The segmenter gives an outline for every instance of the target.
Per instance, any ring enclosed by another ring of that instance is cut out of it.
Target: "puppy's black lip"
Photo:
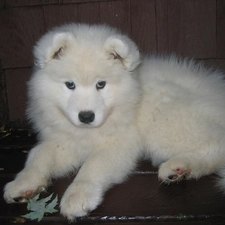
[[[24,197],[20,197],[22,196],[13,198],[14,201],[18,203],[23,201],[24,199]]]

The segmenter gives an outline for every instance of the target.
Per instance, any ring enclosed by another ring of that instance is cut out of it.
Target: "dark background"
[[[106,23],[116,27],[136,41],[142,52],[147,53],[161,53],[159,54],[175,53],[182,56],[194,58],[205,63],[209,67],[221,68],[225,72],[225,0],[116,0],[112,1],[106,0],[0,0],[0,107],[0,124],[5,124],[12,120],[19,126],[23,126],[23,122],[26,118],[25,114],[26,100],[26,83],[32,72],[33,61],[32,50],[34,44],[44,33],[54,26],[70,22],[99,23]]]

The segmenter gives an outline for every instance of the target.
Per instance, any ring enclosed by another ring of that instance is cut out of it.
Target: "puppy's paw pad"
[[[172,174],[167,177],[169,180],[169,182],[172,182],[181,180],[185,178],[187,174],[187,171],[183,169],[179,168],[177,168],[174,172],[174,174]]]
[[[163,181],[162,182],[167,184],[180,181],[184,179],[185,178],[189,178],[189,177],[191,173],[190,167],[188,163],[181,160],[178,161],[173,159],[164,163],[160,166],[158,176],[159,176],[159,180]]]
[[[181,168],[177,168],[175,172],[177,175],[183,175],[185,172],[185,170]]]

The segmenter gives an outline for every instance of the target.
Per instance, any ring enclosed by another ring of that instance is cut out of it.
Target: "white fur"
[[[69,24],[55,29],[46,34],[37,44],[34,51],[36,68],[28,85],[29,89],[29,97],[28,116],[40,134],[40,143],[31,150],[25,168],[17,175],[16,179],[6,185],[4,196],[7,202],[14,202],[14,198],[19,196],[26,197],[26,191],[39,192],[43,186],[47,186],[52,177],[60,177],[74,170],[79,170],[75,179],[66,191],[61,201],[61,213],[70,220],[87,214],[101,203],[104,193],[111,185],[122,182],[131,172],[135,167],[137,160],[143,156],[151,158],[155,165],[160,165],[159,172],[159,178],[164,182],[171,182],[181,180],[184,176],[188,179],[195,178],[219,171],[224,178],[225,140],[225,88],[221,74],[203,68],[191,62],[179,60],[175,57],[164,58],[146,57],[138,68],[140,57],[137,47],[131,40],[114,29],[104,26],[94,26]],[[79,112],[92,111],[95,115],[94,121],[84,124],[79,118]],[[75,90],[68,89],[64,83],[68,81],[75,82]],[[104,89],[97,89],[96,84],[101,81],[106,81]],[[225,178],[221,185],[225,188]]]

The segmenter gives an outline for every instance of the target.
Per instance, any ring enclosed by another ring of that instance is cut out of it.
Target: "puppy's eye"
[[[70,81],[66,81],[68,82],[65,82],[65,86],[66,84],[67,88],[72,90],[75,89],[75,85],[74,82]]]
[[[97,90],[102,89],[105,87],[106,83],[105,81],[100,81],[96,84],[96,88]]]

